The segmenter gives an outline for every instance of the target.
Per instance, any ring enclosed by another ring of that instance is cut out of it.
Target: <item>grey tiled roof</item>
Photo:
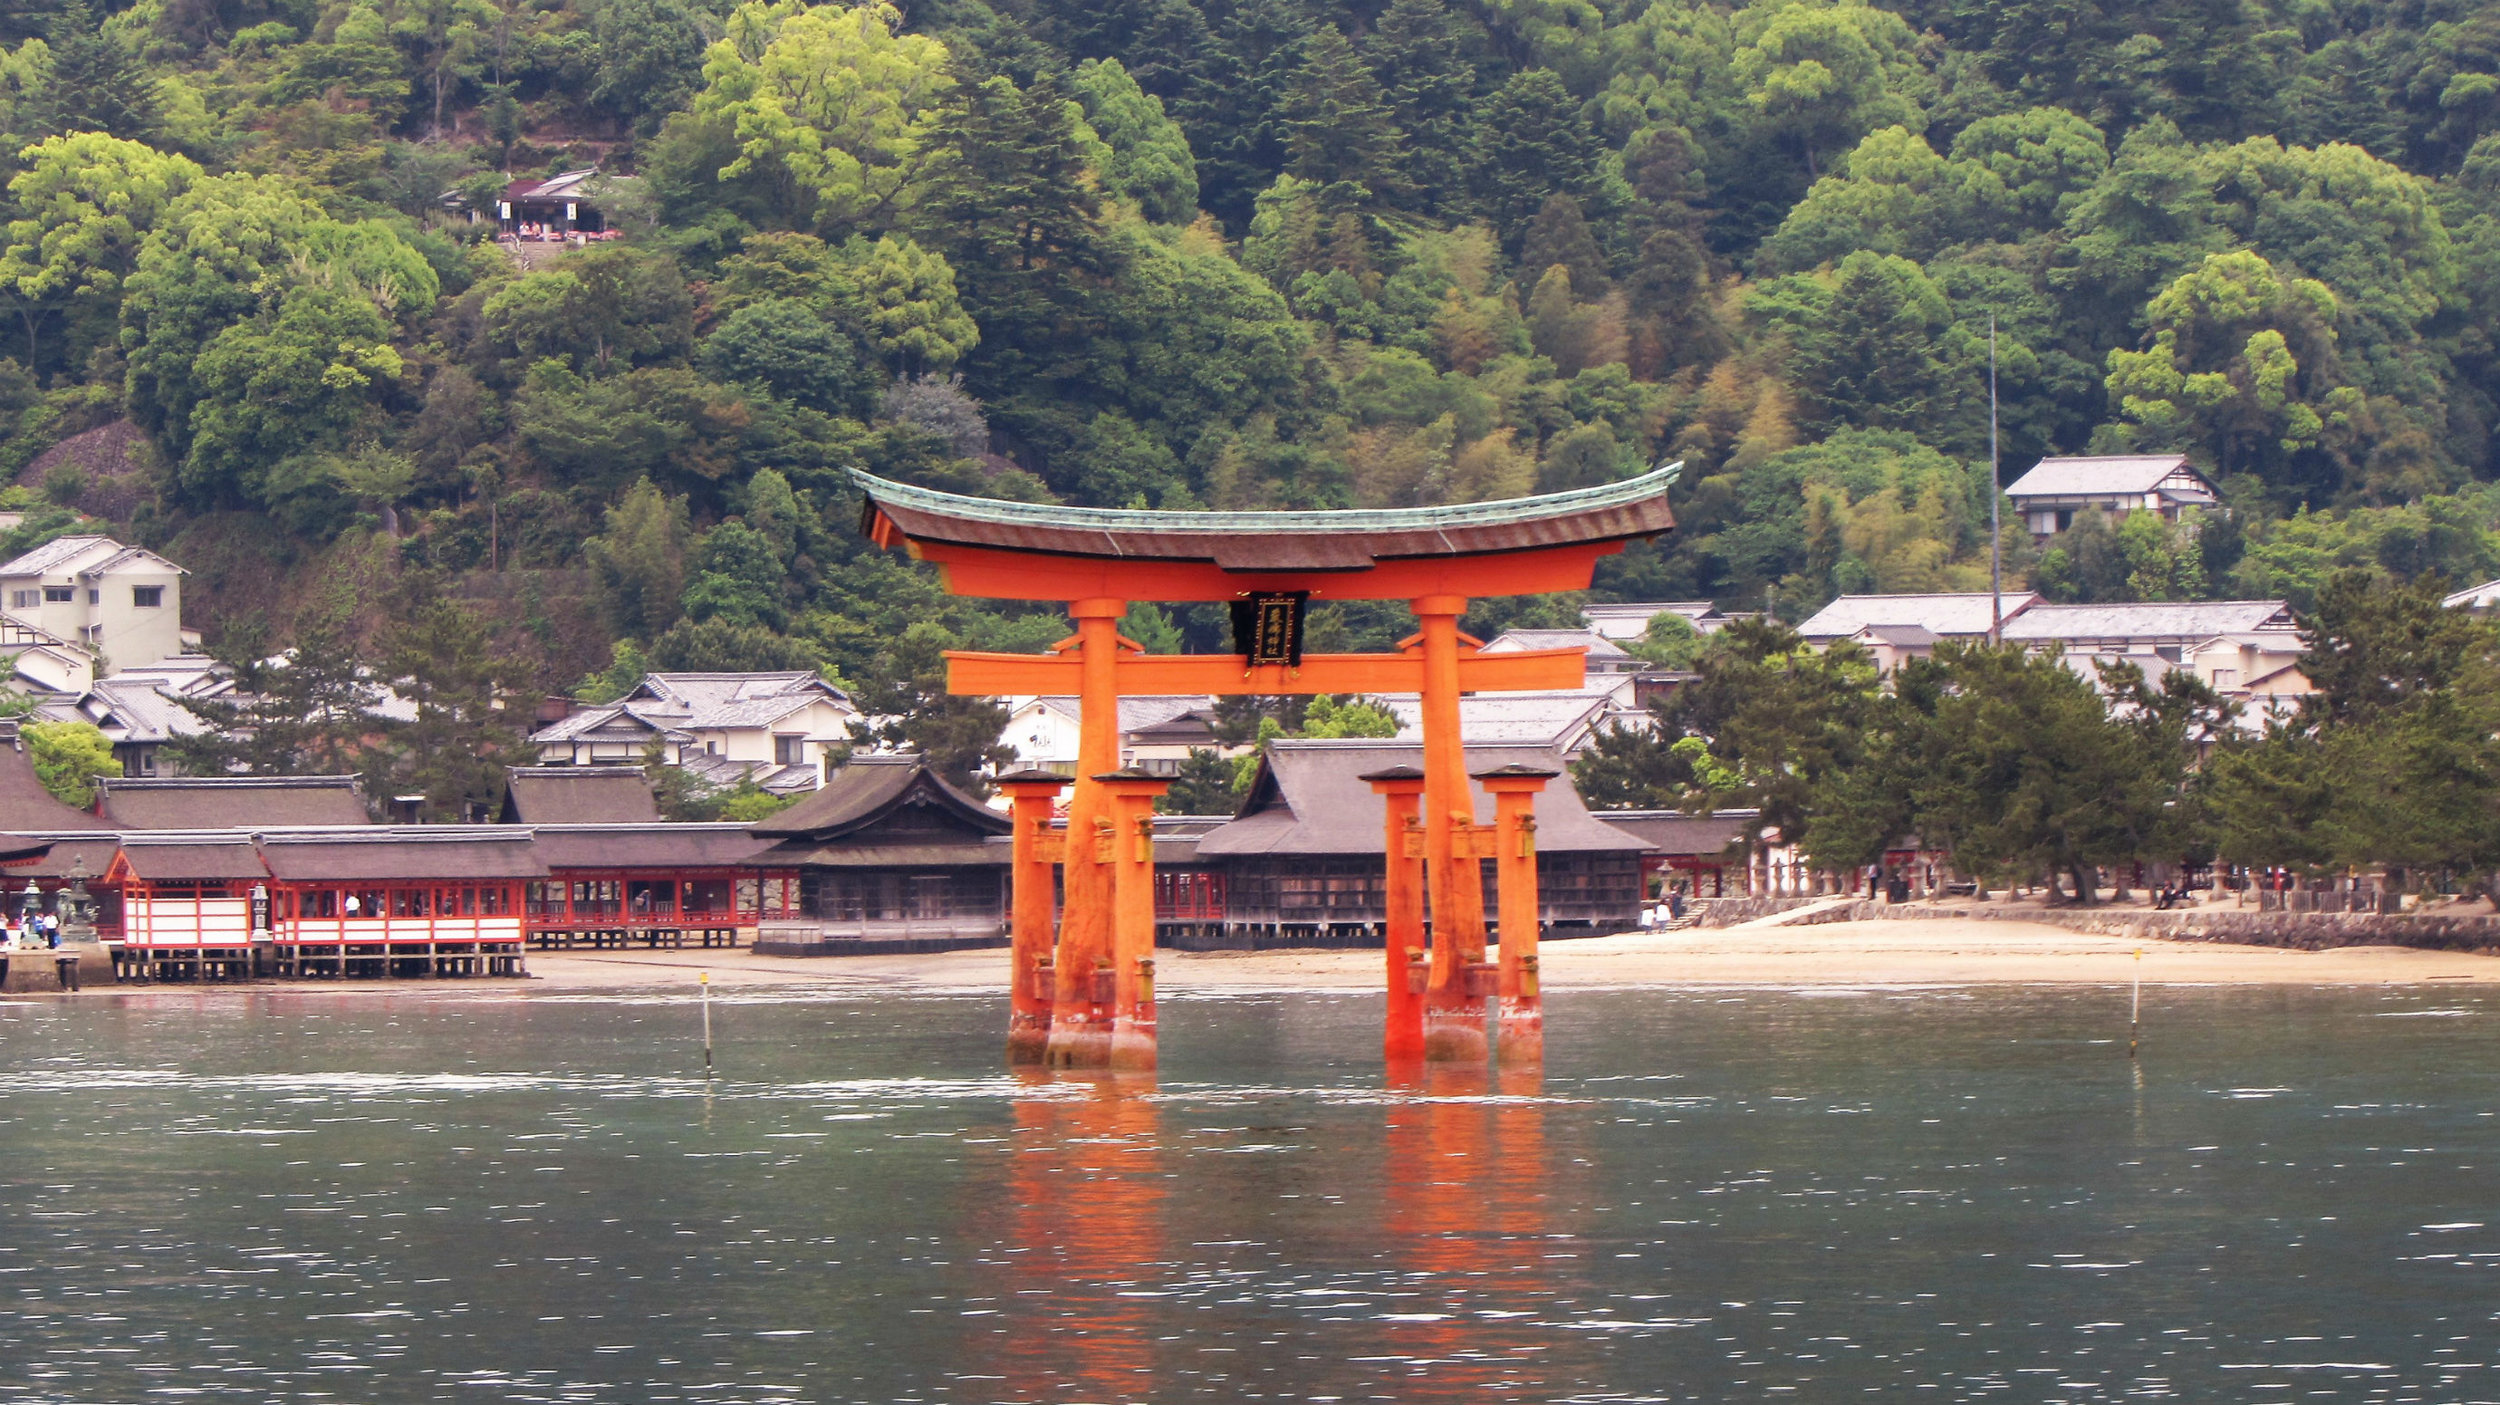
[[[2219,635],[2244,633],[2264,628],[2291,630],[2292,616],[2288,604],[2280,600],[2255,601],[2161,602],[2107,604],[2039,604],[2006,623],[2003,633],[2005,640],[2042,643],[2071,640],[2199,641]]]
[[[649,673],[623,700],[586,709],[535,731],[529,740],[540,745],[574,740],[622,719],[654,731],[761,730],[816,702],[824,701],[848,708],[848,696],[807,671],[762,673]]]
[[[1271,742],[1240,818],[1203,835],[1198,853],[1210,857],[1229,854],[1379,854],[1384,851],[1385,803],[1360,776],[1393,766],[1418,764],[1423,754],[1420,741],[1295,739]],[[1536,845],[1543,852],[1642,851],[1648,842],[1592,818],[1565,771],[1535,799]],[[1541,746],[1466,746],[1465,761],[1470,773],[1513,763],[1558,770],[1557,755]],[[1492,798],[1470,781],[1477,821],[1492,821]]]
[[[1485,645],[1485,652],[1506,652],[1531,650],[1586,648],[1591,659],[1622,659],[1631,657],[1616,642],[1589,629],[1526,628],[1506,630]]]
[[[2162,480],[2188,464],[2182,454],[2046,458],[2004,490],[2008,497],[2067,497],[2112,494],[2122,495],[2150,493]]]
[[[37,547],[6,563],[0,563],[0,576],[36,575],[56,570],[97,544],[111,542],[109,538],[96,533],[63,537]]]
[[[1807,639],[1844,639],[1871,625],[1919,625],[1941,637],[1976,637],[1986,635],[1991,625],[1990,596],[1984,592],[1947,594],[1842,595],[1799,626],[1797,631]],[[2008,622],[2040,601],[2039,595],[2029,592],[2009,592],[2002,597],[2002,614]]]

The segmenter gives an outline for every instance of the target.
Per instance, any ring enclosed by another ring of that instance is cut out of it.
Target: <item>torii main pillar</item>
[[[1037,994],[1020,997],[1012,1017],[1010,1055],[1067,1067],[1152,1068],[1155,1053],[1151,807],[1159,780],[1119,769],[1117,702],[1124,695],[1419,694],[1425,757],[1419,809],[1433,930],[1418,1032],[1426,1059],[1479,1063],[1488,1056],[1487,1001],[1507,986],[1487,963],[1480,860],[1497,854],[1493,827],[1475,823],[1458,706],[1464,692],[1574,688],[1585,676],[1582,649],[1486,653],[1457,629],[1471,597],[1585,589],[1598,558],[1673,528],[1665,497],[1680,464],[1620,484],[1505,502],[1380,511],[1179,513],[1073,508],[969,498],[853,474],[864,495],[862,531],[881,546],[899,543],[940,567],[948,590],[969,596],[1066,602],[1077,632],[1043,656],[950,652],[949,691],[961,694],[1078,696],[1081,753],[1064,836],[1017,830],[1016,883],[1041,882],[1042,863],[1058,858],[1067,894],[1049,961],[1050,1026],[1036,1041]],[[1407,599],[1420,629],[1396,654],[1304,655],[1301,612],[1311,599]],[[1237,654],[1148,656],[1117,634],[1117,620],[1137,601],[1221,601],[1234,605]],[[1028,893],[1014,903],[1018,981],[1045,969],[1033,923],[1043,905]],[[1393,989],[1402,973],[1400,951],[1424,946],[1403,905],[1393,904],[1388,935]],[[1393,998],[1384,1048],[1397,1058],[1411,1005]],[[1010,786],[1023,818],[1047,795],[1038,784]]]

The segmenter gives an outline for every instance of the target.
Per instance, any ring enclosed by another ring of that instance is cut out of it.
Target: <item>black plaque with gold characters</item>
[[[1231,603],[1235,648],[1251,666],[1268,665],[1300,666],[1302,659],[1305,609],[1309,592],[1254,592]]]

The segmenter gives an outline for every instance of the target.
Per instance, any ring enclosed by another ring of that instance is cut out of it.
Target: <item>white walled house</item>
[[[1214,698],[1201,695],[1129,696],[1120,699],[1120,766],[1141,768],[1157,775],[1175,775],[1194,749],[1214,750],[1226,756],[1239,755],[1245,748],[1223,746],[1212,730]],[[1081,734],[1080,711],[1076,697],[1027,696],[1009,699],[1010,715],[999,742],[1015,754],[1005,769],[1033,768],[1073,777],[1077,771]]]
[[[1631,673],[1643,669],[1643,663],[1614,640],[1591,628],[1575,629],[1522,628],[1505,631],[1482,646],[1484,653],[1493,654],[1543,650],[1579,648],[1586,650],[1586,674],[1607,675]]]
[[[2136,510],[2153,511],[2174,522],[2185,508],[2211,508],[2219,502],[2215,487],[2179,454],[2045,458],[2003,492],[2035,538],[2045,539],[2070,528],[2078,511],[2095,510],[2116,519]]]
[[[749,777],[765,789],[783,793],[813,790],[822,784],[833,756],[849,745],[852,724],[862,716],[847,695],[811,672],[652,673],[618,702],[586,707],[539,729],[529,737],[541,765],[641,765],[654,739],[661,743],[663,762],[691,770],[713,785],[730,785]]]
[[[2005,623],[2004,641],[2041,649],[2056,645],[2071,655],[2153,654],[2175,665],[2218,636],[2249,637],[2293,658],[2301,651],[2293,612],[2283,600],[2083,604],[2037,604]]]
[[[1999,598],[1998,610],[1991,612],[1990,597],[1986,592],[1839,596],[1795,628],[1808,643],[1822,648],[1840,640],[1856,638],[1870,627],[1921,627],[1936,639],[1985,639],[1995,619],[2010,622],[2043,601],[2035,592],[2008,592]]]
[[[120,670],[154,664],[186,653],[180,598],[183,569],[153,553],[97,534],[59,538],[0,565],[0,624],[27,641],[8,648],[68,646],[87,653],[94,662],[91,675],[71,692]]]
[[[1711,601],[1674,601],[1670,602],[1634,602],[1589,604],[1580,611],[1583,622],[1592,633],[1619,643],[1644,638],[1654,617],[1663,614],[1678,614],[1694,627],[1697,633],[1707,636],[1728,623],[1729,619]]]

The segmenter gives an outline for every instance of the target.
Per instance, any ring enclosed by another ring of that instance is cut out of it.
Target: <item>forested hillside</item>
[[[8,224],[0,259],[0,467],[37,511],[1,548],[17,549],[91,511],[194,569],[194,621],[217,635],[259,616],[283,638],[305,611],[382,632],[429,596],[479,600],[536,687],[613,687],[638,667],[825,666],[887,706],[929,687],[943,646],[1037,647],[1062,620],[943,599],[925,573],[860,541],[843,466],[970,492],[1167,508],[1386,505],[1481,499],[1604,481],[1681,458],[1677,536],[1606,566],[1603,593],[1805,611],[1837,591],[1970,588],[1985,579],[1991,325],[2009,477],[2046,451],[2182,449],[2223,484],[2231,512],[2177,529],[2145,515],[2040,556],[2009,530],[2012,569],[2060,599],[2309,595],[2333,567],[2499,575],[2500,4],[2363,0],[1925,0],[1897,5],[1536,0],[939,0],[908,6],[643,0],[150,0],[109,13],[37,2],[0,17]],[[582,250],[499,248],[491,216],[508,184],[595,164],[593,198],[624,237]],[[1323,610],[1318,643],[1385,643],[1400,610]],[[1156,647],[1220,637],[1215,613],[1138,614],[1130,630]],[[1479,628],[1565,604],[1488,603]],[[113,454],[45,451],[101,427]]]

